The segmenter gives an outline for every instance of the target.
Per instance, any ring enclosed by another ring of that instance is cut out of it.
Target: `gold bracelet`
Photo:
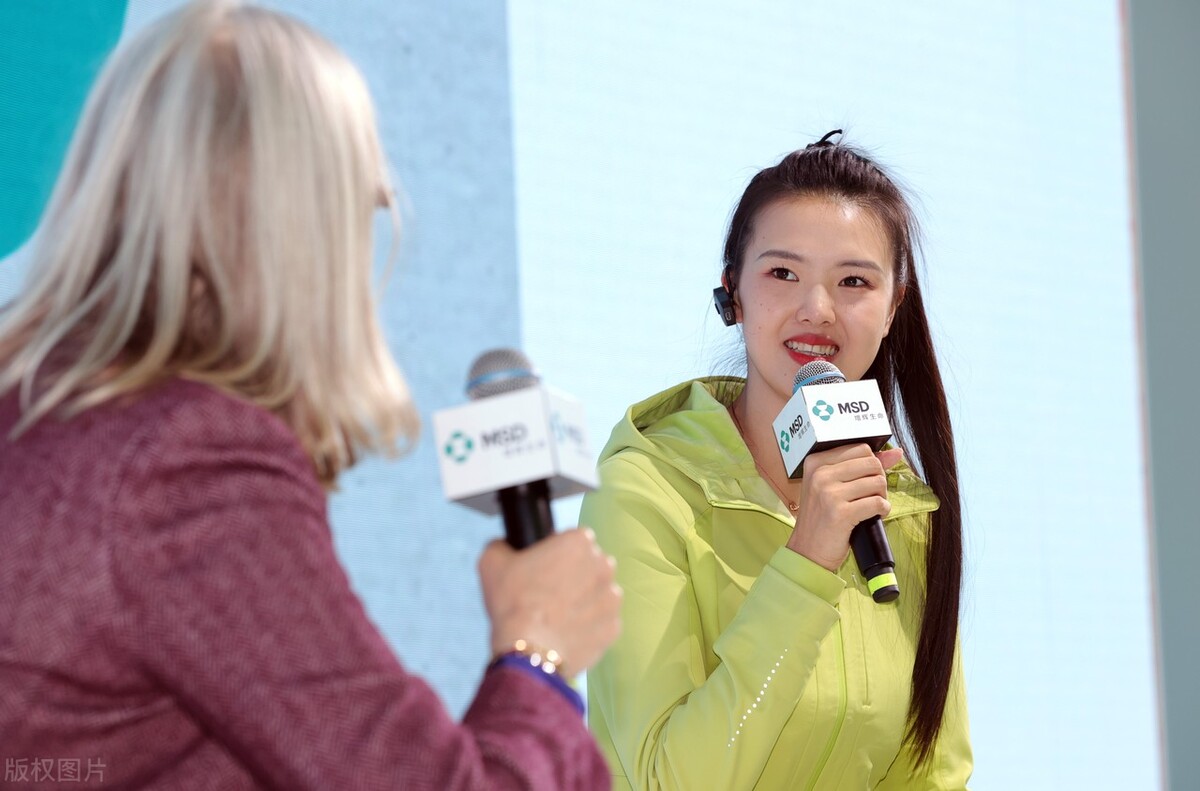
[[[554,649],[541,649],[533,646],[527,641],[523,639],[516,639],[509,649],[498,654],[496,659],[511,654],[519,654],[526,658],[532,666],[536,667],[548,675],[554,675],[558,673],[563,662],[562,656]]]

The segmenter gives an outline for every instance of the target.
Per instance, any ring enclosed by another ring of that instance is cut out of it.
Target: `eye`
[[[780,280],[786,280],[795,281],[798,279],[795,274],[788,269],[781,267],[776,267],[769,270],[768,274],[774,278]]]
[[[847,277],[840,281],[840,285],[856,288],[868,288],[872,284],[860,276],[856,275],[852,275]]]

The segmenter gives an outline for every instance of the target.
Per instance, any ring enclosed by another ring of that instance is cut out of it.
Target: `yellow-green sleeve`
[[[585,497],[580,522],[594,529],[603,547],[617,558],[617,579],[624,591],[621,635],[599,664],[587,673],[591,724],[608,754],[616,788],[651,789],[752,789],[816,665],[821,642],[840,617],[835,605],[845,585],[839,577],[783,547],[775,554],[752,586],[737,614],[713,643],[716,660],[707,666],[696,587],[706,584],[688,571],[695,513],[677,490],[686,482],[672,482],[650,457],[625,452],[601,464],[601,487]]]

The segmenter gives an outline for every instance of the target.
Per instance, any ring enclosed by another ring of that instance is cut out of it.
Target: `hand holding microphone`
[[[599,549],[590,530],[577,528],[555,534],[519,552],[500,539],[489,544],[478,564],[484,600],[491,623],[491,648],[494,655],[510,650],[518,638],[542,649],[554,648],[562,657],[561,674],[568,678],[592,666],[619,634],[622,592],[614,582],[615,561]]]
[[[789,548],[830,570],[840,567],[853,543],[853,537],[861,524],[888,514],[891,506],[886,497],[887,487],[885,469],[904,458],[901,449],[888,449],[875,455],[867,445],[859,443],[810,454],[804,459],[803,480],[799,511],[796,516],[796,527],[787,543]],[[862,570],[862,556],[856,552],[856,557]]]
[[[871,379],[848,383],[838,368],[828,361],[816,360],[802,366],[795,376],[793,395],[773,424],[788,478],[803,478],[802,507],[789,547],[828,568],[836,569],[845,555],[845,532],[849,530],[849,544],[874,600],[881,603],[894,601],[900,593],[892,554],[881,518],[889,513],[885,469],[903,458],[898,448],[878,453],[892,433],[878,385]]]
[[[590,530],[580,528],[555,533],[550,499],[580,493],[596,487],[595,465],[586,441],[582,406],[575,400],[542,384],[529,359],[516,349],[495,349],[481,355],[471,366],[466,389],[471,403],[434,413],[433,420],[443,487],[447,498],[483,513],[502,515],[507,541],[493,541],[483,553],[478,566],[485,605],[492,624],[491,649],[495,656],[512,650],[520,640],[534,652],[552,651],[562,659],[559,671],[567,678],[593,665],[620,632],[621,589],[614,583],[614,561],[600,550]]]

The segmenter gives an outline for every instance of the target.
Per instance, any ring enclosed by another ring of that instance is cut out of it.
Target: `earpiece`
[[[723,285],[713,289],[713,297],[715,308],[717,312],[726,326],[733,326],[736,322],[736,314],[733,302],[732,296],[727,288]]]

